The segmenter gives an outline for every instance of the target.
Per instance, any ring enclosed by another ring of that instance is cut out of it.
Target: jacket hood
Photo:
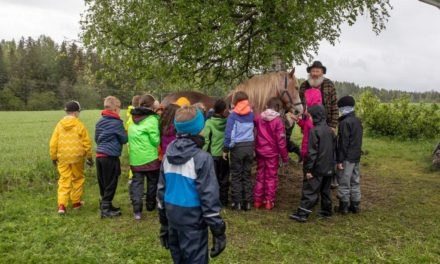
[[[263,120],[267,121],[271,121],[277,117],[281,116],[279,115],[281,114],[272,109],[266,109],[265,111],[261,113],[261,116]]]
[[[101,113],[102,116],[105,117],[103,116],[112,117],[118,119],[120,119],[120,115],[115,112],[107,110],[103,110]]]
[[[180,165],[185,163],[197,154],[197,152],[201,150],[199,149],[194,141],[188,138],[179,138],[175,140],[167,147],[166,156],[169,163],[177,165]]]
[[[309,112],[312,117],[314,126],[315,125],[317,125],[326,121],[325,112],[323,105],[314,105],[308,108],[308,114]]]
[[[227,119],[223,117],[213,116],[210,119],[217,125],[225,125],[227,121]]]
[[[61,126],[66,130],[69,130],[76,126],[78,123],[78,118],[70,116],[65,116],[60,122]]]
[[[252,111],[248,100],[242,100],[236,104],[234,108],[234,112],[235,112],[240,115],[245,115],[251,112]]]
[[[150,116],[152,115],[156,115],[156,113],[150,109],[145,107],[137,107],[132,110],[131,109],[132,118],[134,123],[138,123]]]

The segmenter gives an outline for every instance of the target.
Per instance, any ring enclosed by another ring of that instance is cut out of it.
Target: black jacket
[[[219,198],[219,187],[214,169],[214,164],[211,155],[199,148],[193,140],[186,138],[177,138],[168,147],[163,159],[159,178],[157,194],[158,204],[161,222],[164,226],[167,224],[175,229],[183,230],[194,229],[203,229],[209,226],[212,230],[224,224],[220,214],[221,205]]]
[[[360,161],[361,153],[362,141],[363,133],[363,129],[361,121],[357,118],[354,112],[353,112],[339,118],[338,132],[337,143],[337,162],[341,163],[345,161],[348,161],[352,163],[357,163]]]
[[[313,176],[333,176],[335,169],[335,136],[331,128],[326,124],[325,111],[323,105],[314,105],[309,107],[308,111],[311,115],[313,120],[314,126],[309,132],[308,144],[306,160],[304,164],[304,170],[308,173],[312,173]]]

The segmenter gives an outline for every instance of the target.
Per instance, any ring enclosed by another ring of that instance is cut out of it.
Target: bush
[[[421,103],[417,104],[411,103],[408,97],[404,97],[394,100],[390,103],[381,103],[378,97],[369,92],[366,92],[361,95],[357,110],[364,124],[372,133],[380,135],[413,139],[418,138],[434,138],[440,136],[440,108],[437,103],[429,104],[425,104]]]
[[[54,92],[50,91],[45,91],[47,92],[36,93],[32,93],[28,101],[27,109],[30,110],[48,110],[60,108],[60,103],[57,98]]]

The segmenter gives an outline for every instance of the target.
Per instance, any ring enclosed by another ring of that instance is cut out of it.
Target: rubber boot
[[[351,201],[349,209],[349,211],[355,214],[360,213],[361,209],[360,208],[360,203],[358,200],[357,202]]]
[[[347,214],[348,214],[349,210],[348,211],[349,205],[349,203],[347,202],[339,201],[339,206],[335,206],[334,211],[336,212],[334,213],[339,213],[344,215]]]
[[[121,211],[120,207],[114,207],[112,203],[110,205],[110,210],[112,211],[121,213]]]
[[[112,211],[111,208],[111,202],[109,202],[101,201],[100,210],[101,208],[101,218],[107,218],[116,217],[121,215],[121,212],[119,211]]]
[[[250,211],[252,207],[251,203],[249,202],[243,202],[243,207],[241,208],[245,211]]]

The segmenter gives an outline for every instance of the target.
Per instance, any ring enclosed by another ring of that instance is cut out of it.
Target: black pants
[[[97,157],[96,159],[97,177],[100,191],[101,201],[105,202],[109,202],[111,203],[115,195],[118,183],[118,179],[121,173],[120,162],[119,157],[113,157],[110,156],[106,157]]]
[[[144,178],[147,178],[146,206],[147,210],[151,211],[155,209],[156,201],[156,197],[157,187],[159,175],[159,169],[154,171],[133,172],[132,180],[130,188],[130,194],[134,213],[138,213],[142,212],[143,204],[142,199],[144,195],[145,184]]]
[[[230,184],[229,179],[229,160],[225,160],[221,157],[213,157],[214,163],[215,171],[220,189],[220,200],[223,206],[225,206],[228,204],[229,184]]]
[[[208,263],[209,258],[208,255],[208,230],[207,228],[199,230],[190,229],[186,230],[179,230],[169,227],[169,246],[174,263],[179,264],[203,264]]]
[[[331,193],[330,189],[332,177],[315,175],[312,179],[307,180],[304,176],[303,184],[302,195],[299,209],[309,214],[318,201],[320,195],[321,201],[321,213],[328,215],[331,215],[332,211],[332,206]]]
[[[235,147],[231,149],[231,163],[230,168],[231,178],[232,200],[235,203],[249,202],[250,204],[252,201],[252,184],[250,176],[251,176],[251,164],[252,166],[254,148],[253,144],[247,143],[238,143]]]

